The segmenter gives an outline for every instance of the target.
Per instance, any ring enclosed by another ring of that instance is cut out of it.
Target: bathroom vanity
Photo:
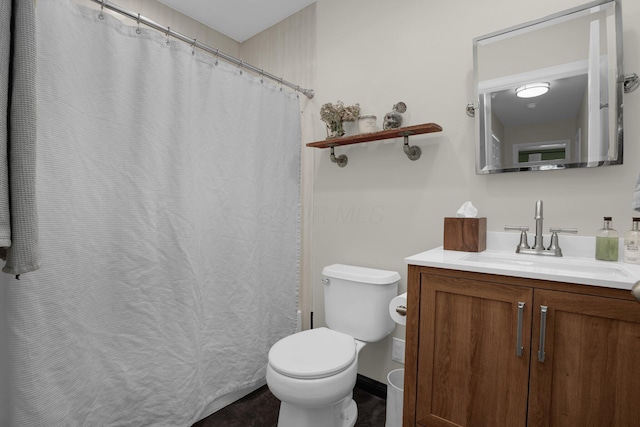
[[[517,236],[507,233],[490,233],[487,240],[488,250],[480,253],[445,251],[441,247],[408,258],[408,285],[405,381],[403,426],[490,426],[494,427],[543,426],[636,426],[640,417],[640,304],[630,293],[631,287],[640,276],[640,266],[594,260],[586,256],[553,258],[514,254],[495,242],[509,239],[516,244]],[[593,238],[574,237],[565,239],[565,253],[579,252],[583,255],[593,250]]]

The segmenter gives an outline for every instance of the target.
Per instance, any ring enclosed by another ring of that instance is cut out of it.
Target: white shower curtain
[[[12,276],[1,277],[8,292],[11,364],[11,426],[187,426],[211,412],[214,400],[227,393],[263,382],[268,350],[277,339],[295,331],[298,281],[300,132],[298,103],[295,94],[284,92],[211,57],[152,30],[136,30],[105,14],[60,0],[39,0],[37,4],[38,51],[37,192],[41,250],[41,269],[15,280]]]

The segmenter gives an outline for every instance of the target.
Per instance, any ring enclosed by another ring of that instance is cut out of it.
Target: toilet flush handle
[[[322,281],[323,284],[326,285],[330,285],[330,279],[328,278],[323,278]]]

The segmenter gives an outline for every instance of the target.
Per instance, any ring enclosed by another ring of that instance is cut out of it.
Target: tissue
[[[407,305],[407,292],[401,294],[392,299],[389,305],[389,311],[390,315],[394,322],[400,325],[406,325],[406,315],[402,315],[397,312],[396,308],[400,306],[406,309]]]
[[[473,206],[472,202],[468,201],[467,201],[460,207],[456,213],[456,217],[461,218],[473,218],[477,217],[478,213],[478,209]]]

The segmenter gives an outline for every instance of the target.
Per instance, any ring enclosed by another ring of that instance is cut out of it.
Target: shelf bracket
[[[407,133],[403,133],[404,141],[404,145],[403,149],[408,158],[413,161],[418,160],[421,156],[421,151],[420,147],[416,146],[410,146],[409,143],[409,137],[412,133],[408,132]]]
[[[341,168],[346,166],[348,162],[348,160],[347,156],[343,154],[336,157],[335,155],[334,148],[332,145],[330,148],[330,158],[332,162],[337,163],[337,165]]]

